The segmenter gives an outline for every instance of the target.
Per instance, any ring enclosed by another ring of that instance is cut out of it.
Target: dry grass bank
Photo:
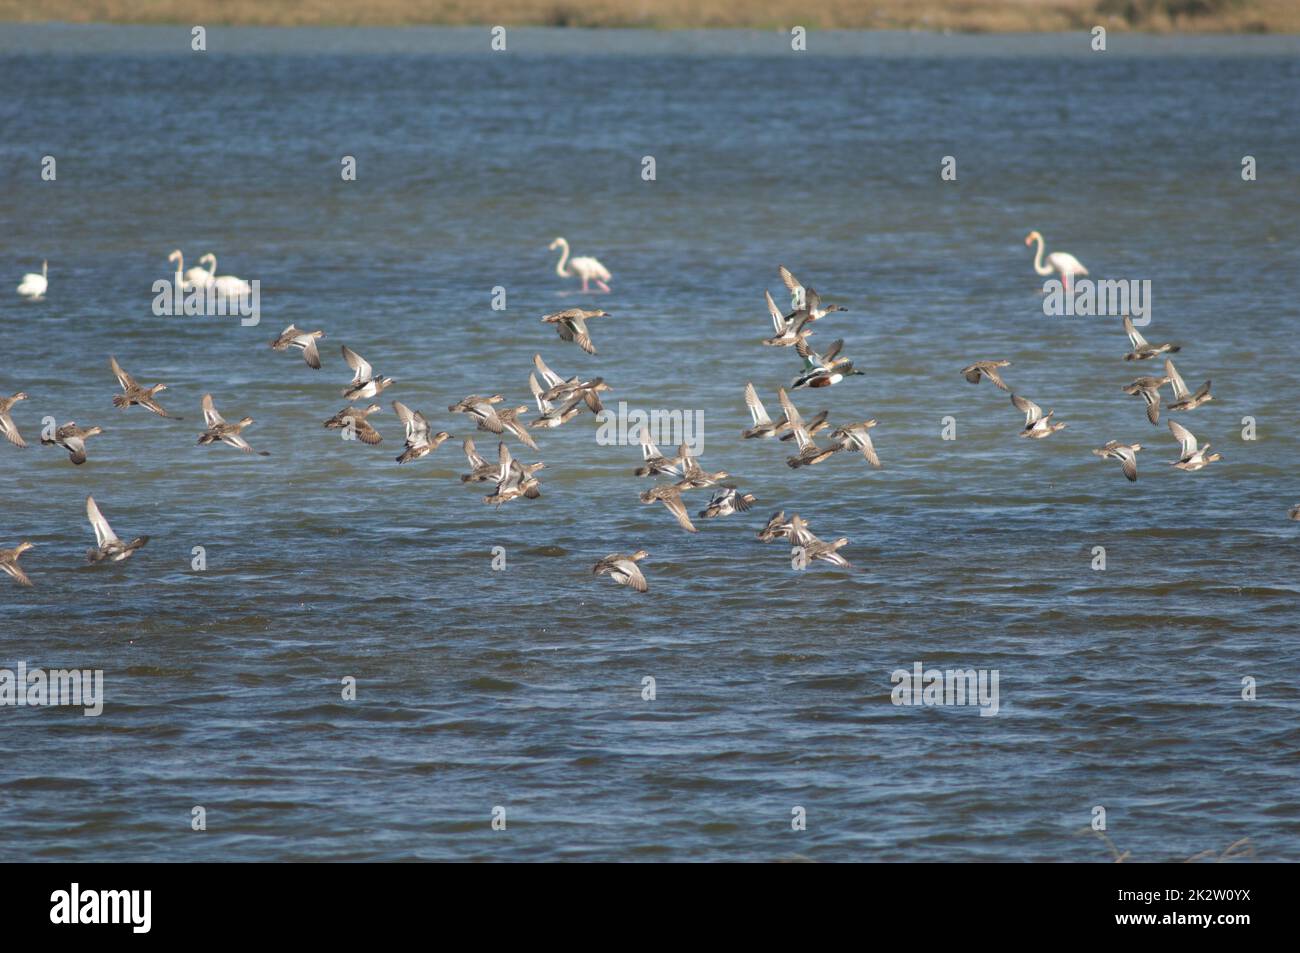
[[[1080,29],[1098,25],[1158,32],[1300,32],[1300,0],[490,0],[223,0],[219,3],[188,0],[0,0],[0,21],[40,21],[279,26],[314,25],[346,26],[503,24],[584,27],[705,28],[786,28],[795,25],[826,29],[919,29],[976,32],[1035,32]]]

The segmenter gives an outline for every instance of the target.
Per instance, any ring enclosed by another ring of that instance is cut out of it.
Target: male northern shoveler
[[[796,342],[796,349],[805,362],[805,368],[792,384],[792,389],[829,387],[841,381],[848,376],[863,376],[864,372],[854,369],[852,361],[838,356],[843,347],[843,339],[834,341],[824,356],[811,350],[805,341]]]

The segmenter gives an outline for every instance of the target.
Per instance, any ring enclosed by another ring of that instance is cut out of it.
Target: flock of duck
[[[537,415],[525,422],[528,404],[502,408],[503,394],[468,396],[447,407],[449,413],[465,415],[480,431],[500,436],[495,463],[481,456],[470,436],[462,442],[469,469],[461,483],[492,485],[482,502],[499,507],[518,498],[539,498],[542,461],[526,464],[516,459],[504,438],[508,435],[532,451],[539,450],[531,430],[559,428],[586,410],[599,415],[604,409],[599,395],[611,388],[602,377],[560,376],[536,353],[528,380]],[[711,519],[748,511],[758,500],[729,482],[727,471],[706,472],[684,442],[671,457],[663,454],[644,425],[638,433],[643,464],[632,472],[638,477],[670,477],[639,494],[642,504],[661,503],[686,532],[696,532],[682,494],[708,488],[713,494],[697,518]],[[750,381],[743,392],[753,425],[741,431],[743,438],[794,440],[796,451],[785,460],[792,469],[817,465],[839,452],[859,453],[871,468],[882,466],[870,434],[876,419],[838,425],[820,445],[816,436],[831,427],[826,409],[805,419],[783,386],[776,391],[782,415],[773,420]],[[863,373],[842,355],[845,342],[839,338],[819,354],[808,344],[816,322],[846,307],[827,303],[782,265],[777,272],[791,297],[791,309],[784,314],[768,290],[764,293],[774,332],[762,345],[794,348],[803,363],[789,390],[826,388]],[[354,376],[341,393],[348,404],[324,422],[324,428],[344,431],[344,438],[378,446],[383,438],[368,418],[382,411],[380,403],[357,404],[375,398],[396,381],[375,372],[371,363],[344,344],[339,351]],[[815,559],[846,569],[852,564],[839,552],[850,540],[822,541],[799,515],[777,511],[757,534],[759,541],[789,540],[793,565],[802,569]],[[1164,385],[1172,389],[1169,411],[1191,411],[1212,400],[1209,380],[1192,393],[1168,357],[1161,376],[1140,376],[1122,390],[1145,400],[1149,422],[1158,426]],[[1010,360],[978,360],[960,371],[972,385],[984,379],[1009,394],[1012,404],[1026,416],[1020,436],[1043,440],[1067,426],[1029,399],[1013,392],[1000,373]],[[425,415],[394,399],[392,406],[405,431],[404,448],[395,461],[403,465],[429,455],[453,434],[434,430]],[[97,544],[87,552],[90,563],[125,561],[150,540],[146,535],[124,542],[114,532],[90,495],[85,507]],[[198,438],[199,445],[223,443],[247,453],[257,453],[241,433],[254,422],[246,416],[231,424],[218,412],[209,393],[201,401],[205,428]],[[179,421],[157,399],[165,384],[142,387],[111,355],[108,363],[122,391],[111,400],[120,409],[138,406],[160,417]],[[556,274],[582,279],[581,293],[608,293],[611,274],[595,257],[569,257],[568,241],[558,237],[549,247],[562,250]],[[604,310],[572,307],[544,315],[541,321],[554,327],[560,339],[596,355],[587,322],[608,315]],[[208,253],[199,262],[211,267],[186,270],[180,250],[171,253],[178,283],[188,290],[216,285],[229,294],[243,293],[243,279],[215,275],[216,257]],[[641,548],[627,554],[609,554],[591,570],[639,592],[649,591],[640,563],[649,553]],[[1167,423],[1181,450],[1173,467],[1194,472],[1222,458],[1178,422]],[[103,432],[100,426],[83,427],[70,420],[39,441],[66,450],[74,466],[87,462],[86,440]],[[304,330],[291,324],[269,344],[276,351],[298,350],[309,368],[319,371],[321,330]],[[1034,266],[1037,274],[1059,273],[1065,283],[1088,272],[1074,256],[1057,251],[1043,260],[1043,236],[1032,231],[1025,244],[1038,243]],[[1149,344],[1126,315],[1122,320],[1132,348],[1123,359],[1139,362],[1181,350],[1175,343]],[[1136,455],[1143,445],[1112,440],[1092,453],[1119,462],[1127,480],[1137,480]],[[12,414],[26,392],[0,398],[0,434],[16,447],[27,447]],[[0,549],[0,568],[22,586],[33,585],[18,560],[33,544],[24,540],[14,549]],[[48,288],[48,265],[43,261],[41,274],[26,274],[16,291],[29,300],[43,300]],[[1300,521],[1300,503],[1288,515]]]

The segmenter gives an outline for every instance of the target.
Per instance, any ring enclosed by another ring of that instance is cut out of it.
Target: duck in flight
[[[26,443],[12,418],[11,411],[18,402],[28,399],[28,395],[24,392],[20,391],[9,397],[0,397],[0,433],[11,443],[20,448],[27,448]]]
[[[830,543],[821,540],[811,533],[797,514],[791,517],[790,537],[792,542],[791,556],[797,558],[801,556],[806,560],[814,559],[824,561],[842,568],[851,568],[851,563],[837,551],[849,543],[848,537],[841,537]]]
[[[774,514],[763,529],[758,532],[757,537],[761,542],[769,542],[779,538],[794,539],[794,534],[796,513],[789,521],[785,517],[783,509]],[[806,522],[800,521],[799,525],[802,535],[799,539],[802,544],[814,538],[808,528]]]
[[[92,496],[88,496],[86,504],[87,516],[96,535],[97,546],[87,551],[88,562],[95,563],[103,561],[121,562],[129,558],[149,541],[149,536],[138,537],[124,544],[113,531],[99,509]]]
[[[140,387],[130,375],[122,369],[114,357],[110,355],[110,366],[123,390],[122,394],[114,395],[112,399],[114,406],[124,409],[132,405],[139,405],[161,417],[180,421],[183,417],[169,415],[156,400],[156,395],[167,388],[165,384],[159,383],[147,388]]]
[[[520,497],[535,499],[540,496],[540,483],[534,474],[539,470],[544,468],[544,463],[540,462],[529,465],[523,465],[514,460],[505,442],[501,441],[498,448],[499,456],[499,464],[497,474],[497,486],[494,493],[483,497],[483,503],[499,505]]]
[[[987,360],[976,362],[964,368],[961,372],[967,381],[973,384],[978,384],[982,377],[987,379],[998,388],[1009,392],[1010,388],[1003,380],[998,372],[999,368],[1010,366],[1011,362],[1007,360]]]
[[[814,289],[807,288],[793,276],[789,269],[782,265],[777,267],[782,281],[791,295],[793,311],[784,317],[788,323],[797,324],[802,327],[818,320],[833,312],[847,312],[848,308],[838,305],[825,305]]]
[[[559,336],[563,341],[575,343],[587,353],[593,355],[597,353],[586,324],[588,320],[609,315],[605,310],[586,310],[579,308],[571,308],[545,315],[540,319],[544,323],[549,323],[554,325]]]
[[[676,455],[671,458],[665,457],[651,438],[648,426],[642,425],[639,429],[639,440],[643,456],[643,465],[634,471],[635,476],[644,477],[668,474],[679,476],[683,475],[682,464],[690,455],[685,443],[679,445]]]
[[[843,348],[843,339],[834,341],[824,356],[811,350],[805,341],[798,341],[795,346],[798,353],[805,360],[805,367],[802,373],[792,382],[791,389],[828,387],[840,382],[847,376],[864,375],[862,371],[853,369],[852,361],[838,356]]]
[[[393,401],[392,406],[406,431],[405,446],[401,454],[395,459],[399,465],[424,457],[433,451],[453,435],[443,431],[431,435],[431,425],[421,412],[412,410],[399,401]]]
[[[79,427],[74,421],[70,421],[57,428],[52,438],[42,437],[41,441],[42,445],[58,445],[69,453],[71,462],[75,465],[80,465],[86,462],[87,458],[85,441],[91,437],[103,432],[101,428],[97,426],[86,428]]]
[[[1178,411],[1191,410],[1213,400],[1210,390],[1211,386],[1211,381],[1207,379],[1195,393],[1190,392],[1181,376],[1170,359],[1166,359],[1165,364],[1166,377],[1172,386],[1174,399],[1169,406],[1170,411]]]
[[[869,431],[878,424],[875,418],[838,428],[831,433],[830,439],[839,449],[860,452],[869,464],[874,468],[878,469],[882,466],[870,436]]]
[[[1101,458],[1119,460],[1124,476],[1131,482],[1136,482],[1137,474],[1136,454],[1144,448],[1139,444],[1124,444],[1111,440],[1102,447],[1092,451],[1093,454]]]
[[[1024,428],[1019,435],[1033,439],[1040,439],[1045,438],[1056,432],[1065,428],[1065,423],[1052,421],[1054,410],[1044,415],[1041,408],[1033,402],[1013,393],[1011,397],[1011,402],[1026,415]]]
[[[263,456],[270,456],[268,451],[255,451],[242,435],[242,431],[254,422],[253,418],[246,416],[236,423],[228,423],[216,409],[211,394],[205,394],[202,400],[202,409],[207,428],[198,440],[198,445],[208,445],[219,441],[248,453],[256,453]]]
[[[277,351],[283,351],[291,347],[295,347],[301,350],[306,364],[313,369],[320,369],[321,363],[316,341],[324,337],[324,331],[318,330],[309,332],[301,330],[290,324],[276,339],[270,342],[270,347]]]
[[[19,566],[18,561],[24,552],[34,547],[29,541],[21,541],[16,548],[8,549],[0,549],[0,570],[12,577],[18,585],[32,587],[33,583],[23,569]]]
[[[367,407],[363,408],[352,406],[346,407],[324,422],[325,429],[340,429],[345,431],[345,440],[349,432],[358,440],[369,445],[377,445],[382,441],[382,437],[366,418],[373,414],[383,412],[379,404],[373,403]]]
[[[731,515],[737,512],[747,512],[756,501],[756,497],[751,493],[739,493],[735,486],[727,485],[717,489],[707,506],[697,514],[702,518],[714,518]]]
[[[630,554],[610,554],[594,565],[592,571],[594,575],[608,574],[614,582],[631,588],[638,592],[644,593],[648,591],[648,585],[642,572],[637,563],[649,556],[647,551],[640,549]]]
[[[765,290],[765,298],[775,333],[772,337],[763,339],[762,344],[769,346],[793,346],[815,332],[805,326],[810,323],[807,316],[797,320],[793,317],[788,318],[782,315],[769,292]],[[801,312],[797,311],[792,314],[797,315]]]
[[[375,397],[395,381],[392,377],[375,376],[371,364],[346,345],[341,345],[341,353],[349,367],[353,368],[354,374],[351,384],[342,390],[344,398],[351,401]]]
[[[698,531],[691,521],[681,496],[681,491],[678,486],[671,484],[660,484],[640,494],[640,499],[643,504],[652,504],[660,501],[676,519],[683,529],[689,532],[694,533]]]
[[[1126,315],[1123,318],[1123,325],[1130,342],[1132,350],[1124,356],[1126,361],[1151,359],[1162,353],[1172,353],[1180,351],[1180,345],[1169,343],[1157,345],[1151,345],[1135,327],[1130,317]]]
[[[840,447],[822,447],[817,444],[805,426],[801,417],[786,392],[782,389],[779,393],[784,413],[789,424],[798,449],[797,455],[787,458],[787,465],[794,469],[819,463],[833,455]]]
[[[1181,451],[1179,459],[1169,463],[1182,471],[1193,472],[1199,470],[1211,463],[1223,459],[1218,452],[1208,453],[1210,446],[1208,442],[1202,446],[1198,446],[1197,438],[1187,429],[1175,421],[1169,419],[1168,426],[1175,438],[1179,440]]]
[[[1134,396],[1141,396],[1147,402],[1147,415],[1150,422],[1154,425],[1158,424],[1160,414],[1161,398],[1159,388],[1171,382],[1169,376],[1161,377],[1144,376],[1136,379],[1131,383],[1123,388],[1124,393]]]

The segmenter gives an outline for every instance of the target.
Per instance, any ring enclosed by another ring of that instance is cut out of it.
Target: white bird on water
[[[210,252],[199,261],[210,260],[211,276],[208,283],[213,285],[218,295],[226,297],[243,297],[251,294],[252,290],[250,283],[243,279],[234,276],[215,276],[217,264],[216,256]]]
[[[582,282],[581,293],[589,293],[589,283],[594,282],[602,292],[609,293],[611,289],[607,283],[613,278],[610,273],[600,261],[594,257],[584,256],[569,258],[570,250],[567,240],[558,236],[549,246],[549,250],[562,249],[561,256],[556,266],[556,274],[562,277],[578,276]]]
[[[47,262],[43,260],[41,274],[29,273],[25,274],[16,290],[19,295],[32,301],[42,300],[48,287],[47,274]]]
[[[184,267],[184,259],[181,250],[175,249],[168,255],[168,262],[177,262],[176,273],[181,276],[179,283],[183,291],[189,291],[198,288],[203,288],[212,283],[215,266],[215,257],[210,254],[206,254],[199,259],[199,266],[190,268],[187,272]],[[212,271],[200,266],[206,261],[212,262]]]
[[[1089,273],[1079,260],[1071,254],[1064,252],[1054,252],[1047,256],[1047,264],[1043,263],[1044,239],[1037,230],[1030,232],[1025,239],[1025,246],[1037,242],[1034,269],[1038,275],[1046,276],[1054,272],[1060,274],[1066,294],[1070,292],[1074,275],[1088,275]]]

